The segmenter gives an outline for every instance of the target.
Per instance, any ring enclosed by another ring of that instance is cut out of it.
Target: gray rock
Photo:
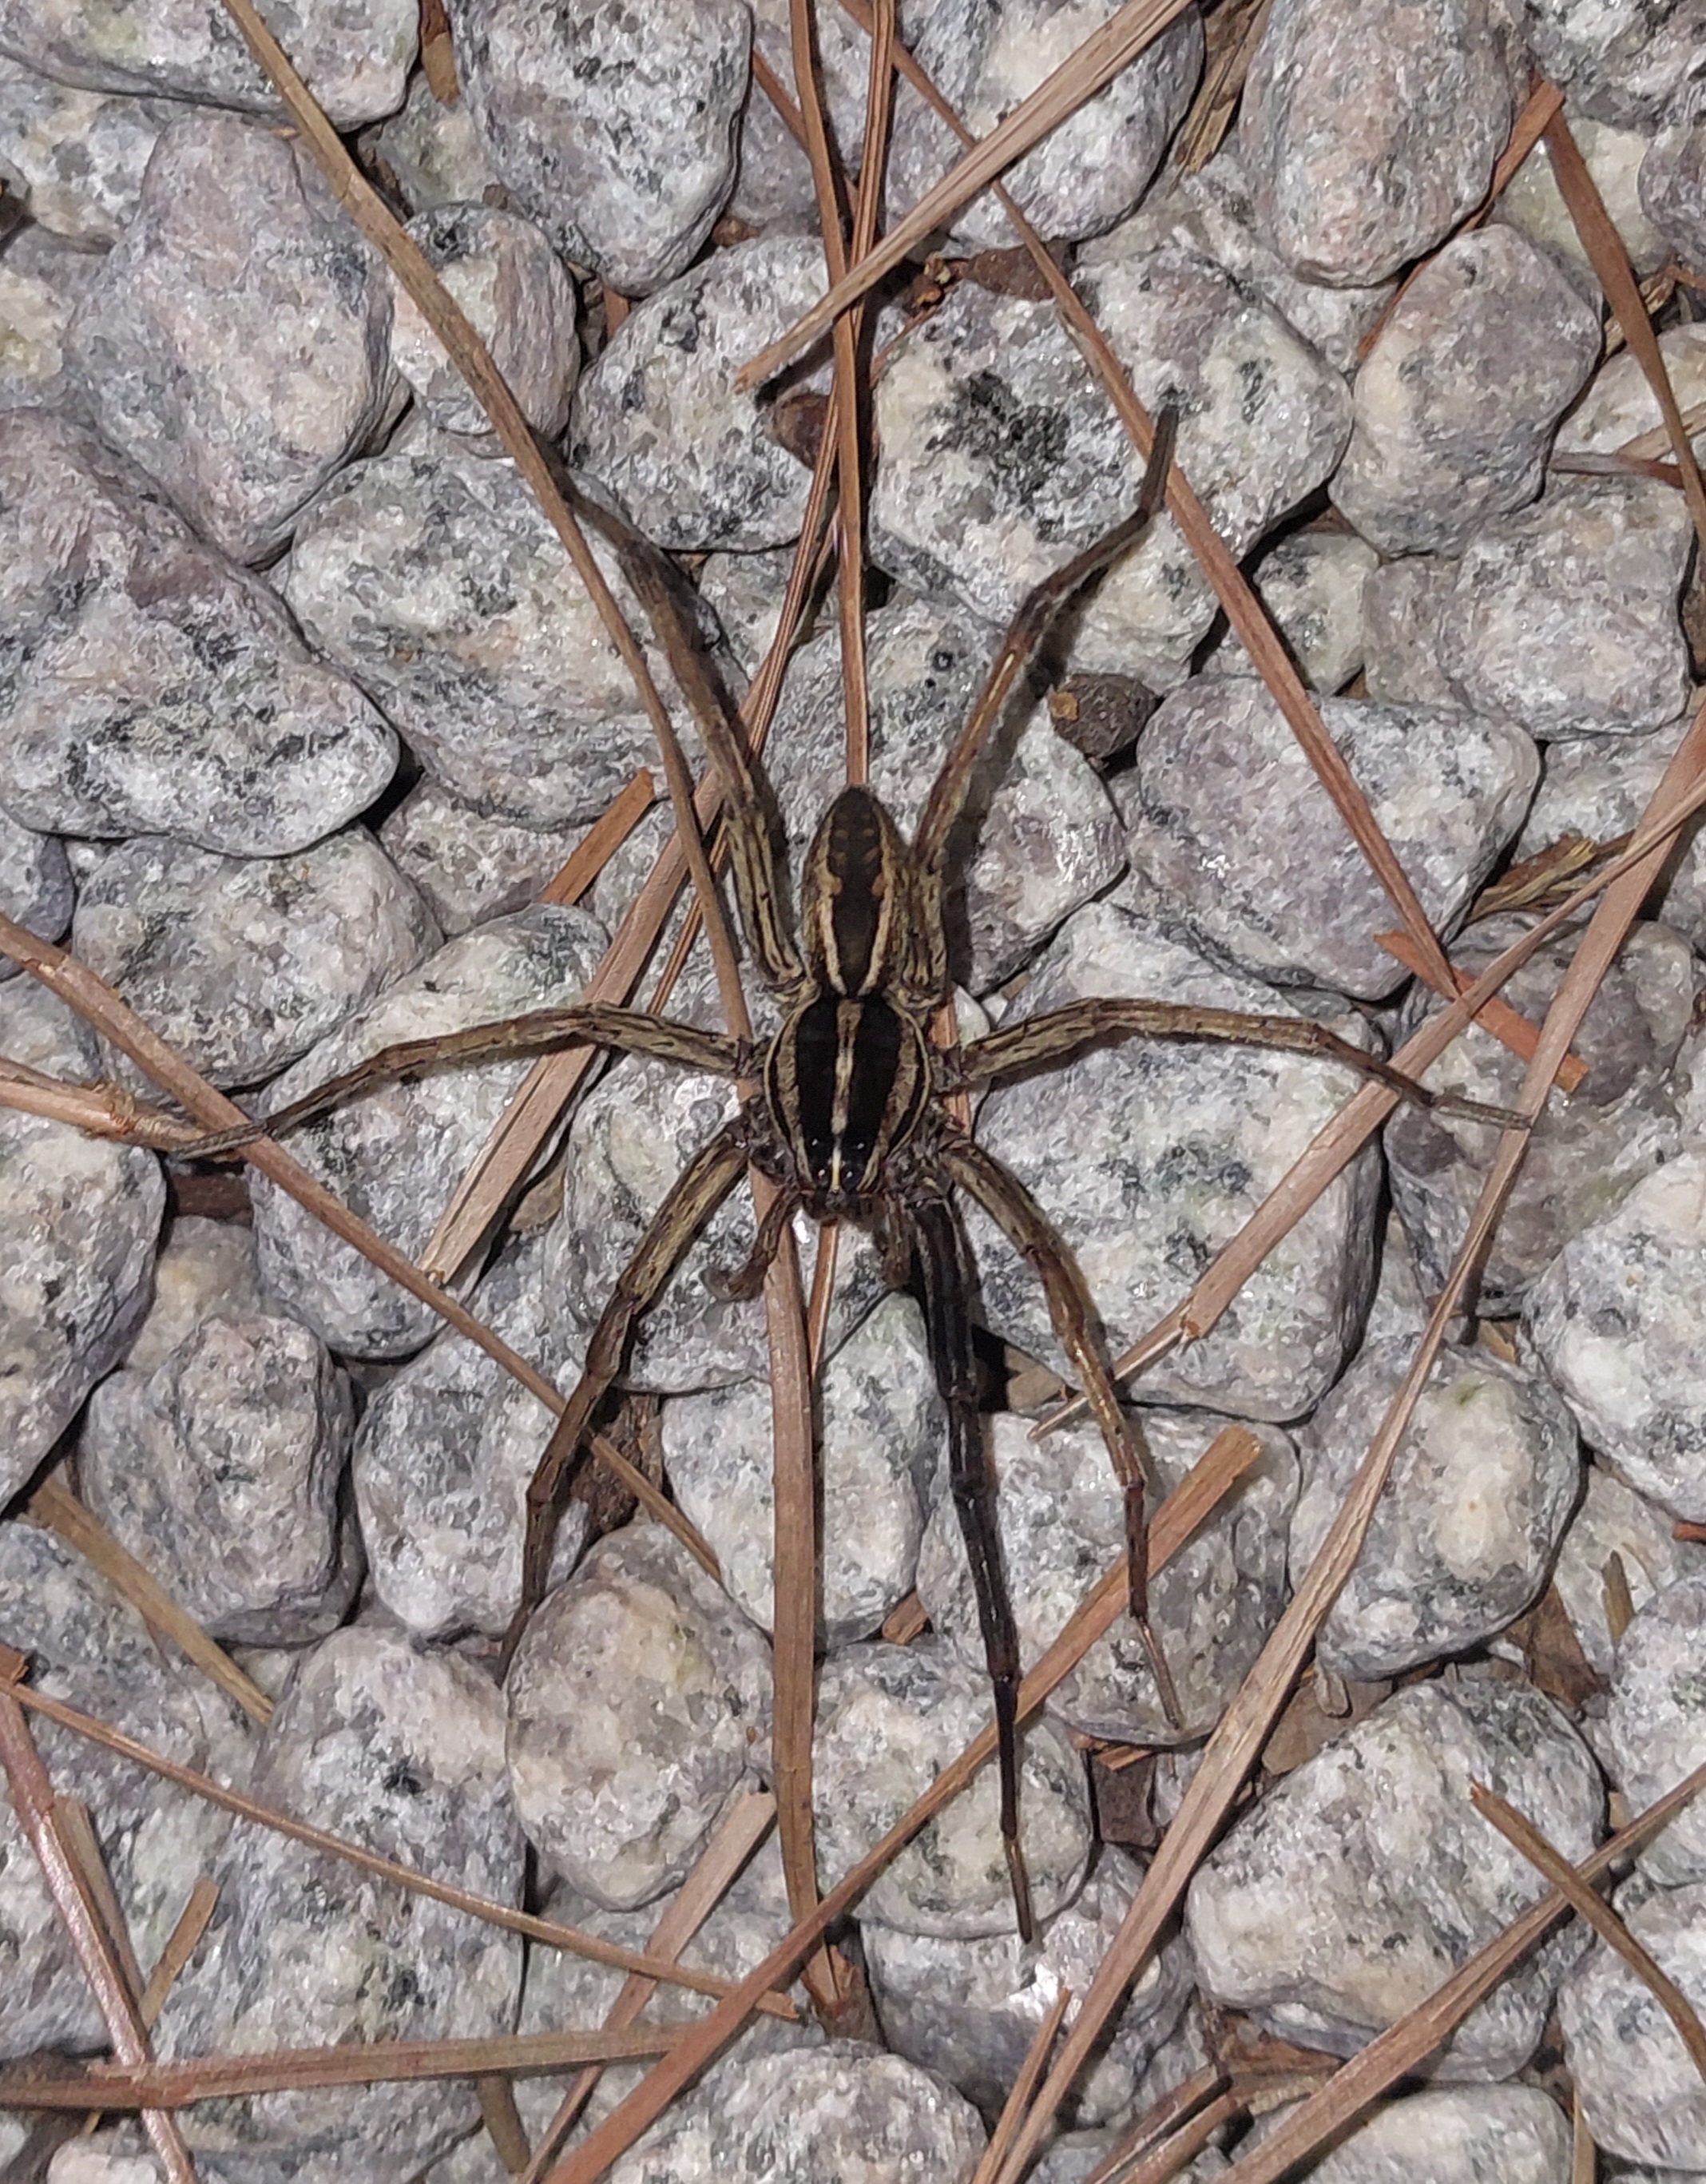
[[[912,1586],[925,1517],[921,1492],[941,1441],[942,1418],[918,1306],[897,1295],[880,1304],[825,1367],[817,1400],[822,1550],[820,1613],[823,1642],[831,1648],[871,1635]],[[771,1453],[771,1404],[767,1383],[749,1381],[668,1402],[663,1414],[664,1460],[676,1501],[716,1552],[728,1594],[762,1630],[773,1624],[775,1511]]]
[[[180,1214],[171,1220],[153,1269],[153,1295],[145,1317],[124,1356],[125,1368],[143,1376],[153,1373],[206,1320],[219,1314],[264,1315],[271,1308],[259,1282],[252,1230],[247,1225]]]
[[[479,812],[545,828],[598,816],[640,765],[656,758],[651,727],[633,685],[553,530],[508,460],[487,460],[460,438],[425,432],[407,435],[382,457],[353,466],[310,509],[296,537],[284,593],[311,642],[370,688],[421,757],[429,775]],[[595,539],[594,555],[646,655],[691,756],[697,749],[686,709],[609,550]]]
[[[754,80],[739,125],[739,174],[726,210],[755,230],[786,227],[798,231],[815,231],[816,197],[806,154],[759,84]],[[832,133],[847,175],[856,174],[862,159],[865,98],[869,74],[869,43],[863,31],[846,9],[825,9],[813,22],[814,59]],[[752,0],[753,42],[792,97],[795,90],[788,0]],[[893,94],[897,107],[914,97],[902,78],[894,80]],[[903,36],[917,35],[909,22]]]
[[[497,2036],[513,2026],[522,1969],[520,1939],[259,1828],[238,1824],[214,1872],[220,1898],[202,1948],[171,1990],[155,2034],[163,2057],[378,2040]],[[359,1627],[335,1633],[303,1660],[263,1736],[250,1786],[257,1797],[384,1855],[504,1903],[520,1899],[525,1847],[505,1791],[501,1697],[484,1675],[450,1654],[423,1655],[392,1631]],[[297,2170],[333,2156],[364,2161],[366,2175],[410,2176],[469,2128],[477,2110],[474,2089],[464,2081],[282,2092],[201,2108],[185,2127],[207,2175],[231,2180]]]
[[[1644,1981],[1603,1942],[1597,1942],[1564,1986],[1559,2003],[1566,2057],[1588,2129],[1597,2144],[1613,2157],[1649,2163],[1669,2176],[1677,2171],[1693,2176],[1706,2170],[1706,2091],[1672,2023]],[[1639,1877],[1620,1890],[1615,1905],[1635,1937],[1681,1990],[1697,2011],[1706,2006],[1706,1885],[1653,1892]]]
[[[124,0],[94,14],[70,0],[0,0],[0,50],[62,83],[109,92],[152,94],[271,114],[280,110],[276,94],[254,63],[233,19],[207,0],[166,0],[160,5]],[[391,112],[400,103],[416,43],[417,11],[402,0],[286,0],[268,16],[270,26],[336,127],[346,130]]]
[[[953,598],[988,622],[1005,623],[1030,588],[1130,514],[1141,470],[1129,441],[1109,423],[1106,398],[1053,309],[961,282],[938,311],[892,345],[876,394],[875,429],[883,453],[870,511],[873,557],[921,595]],[[1231,552],[1239,556],[1331,474],[1350,427],[1348,390],[1273,308],[1242,292],[1210,261],[1172,244],[1107,259],[1080,282],[1084,298],[1145,403],[1184,402],[1177,458]],[[1113,571],[1080,613],[1072,658],[1083,669],[1131,673],[1158,688],[1178,679],[1216,611],[1212,593],[1169,517]]]
[[[103,254],[66,242],[42,226],[29,223],[14,231],[0,248],[0,320],[7,328],[7,339],[0,348],[0,412],[38,406],[78,413],[84,405],[81,383],[69,353],[69,329],[80,304],[100,275]]]
[[[532,1066],[526,1056],[433,1071],[414,1082],[382,1084],[297,1130],[289,1140],[292,1156],[337,1193],[347,1206],[412,1256],[425,1245],[449,1195]],[[264,1103],[273,1109],[400,1040],[430,1036],[577,1000],[604,947],[604,932],[585,911],[543,905],[461,936],[341,1027],[269,1088]],[[407,1294],[275,1185],[257,1175],[251,1184],[259,1262],[268,1287],[334,1348],[371,1359],[403,1356],[420,1347],[441,1323],[431,1308]]]
[[[1083,248],[1078,262],[1086,270],[1170,241],[1214,261],[1238,283],[1263,297],[1337,370],[1348,376],[1356,370],[1359,343],[1393,290],[1392,281],[1348,287],[1300,279],[1275,249],[1258,216],[1248,169],[1235,132],[1205,167],[1194,174],[1175,167],[1166,172],[1131,219]]]
[[[516,214],[476,202],[437,205],[415,215],[408,230],[475,330],[531,426],[546,439],[557,437],[564,426],[580,363],[575,292],[568,274],[540,228]],[[442,432],[483,436],[492,431],[486,415],[410,297],[393,276],[392,359],[431,424]]]
[[[148,1305],[154,1247],[166,1197],[159,1162],[152,1152],[86,1136],[71,1127],[17,1111],[0,1112],[0,1500],[9,1500],[36,1469],[97,1381],[122,1357]],[[71,1011],[31,979],[0,985],[0,1051],[10,1060],[69,1081],[91,1081],[101,1074],[96,1039]]]
[[[1559,738],[1546,745],[1541,786],[1512,853],[1518,861],[1536,855],[1571,833],[1607,844],[1637,827],[1688,724],[1686,720],[1641,737],[1598,736]],[[1706,844],[1698,816],[1681,829],[1678,846],[1647,901],[1650,911],[1698,950],[1706,947]]]
[[[879,1642],[846,1647],[824,1663],[819,1680],[813,1789],[820,1881],[826,1887],[853,1867],[903,1815],[992,1715],[986,1673],[970,1668],[939,1642],[925,1637],[905,1647]],[[1014,1931],[1014,1906],[1000,1831],[996,1769],[992,1761],[893,1858],[859,1902],[859,1920],[943,1939],[973,1940]],[[1020,1733],[1021,1841],[1038,1919],[1047,1920],[1077,1896],[1086,1870],[1093,1836],[1084,1765],[1061,1729],[1035,1719]]]
[[[1261,1455],[1149,1587],[1151,1620],[1176,1685],[1188,1736],[1202,1735],[1218,1719],[1264,1644],[1286,1599],[1284,1537],[1298,1490],[1298,1462],[1287,1435],[1271,1427],[1260,1430]],[[1123,1501],[1103,1440],[1093,1427],[1075,1426],[1033,1442],[1028,1419],[1005,1414],[991,1420],[989,1445],[997,1474],[1002,1547],[1024,1661],[1036,1661],[1124,1550]],[[1047,1703],[1049,1713],[1079,1734],[1119,1742],[1165,1747],[1181,1741],[1181,1730],[1168,1722],[1137,1629],[1122,1616],[1059,1685]],[[917,1590],[937,1633],[969,1666],[985,1662],[969,1565],[951,1498],[938,1496],[920,1558]],[[1220,1422],[1207,1416],[1147,1411],[1138,1419],[1153,1461],[1152,1507],[1178,1483],[1213,1440]]]
[[[1453,238],[1425,265],[1396,304],[1355,378],[1353,433],[1331,490],[1336,506],[1384,553],[1460,553],[1485,520],[1523,506],[1538,496],[1552,430],[1600,360],[1600,320],[1548,253],[1509,227],[1492,226]]]
[[[1686,265],[1697,265],[1706,256],[1706,223],[1701,219],[1699,191],[1706,162],[1706,109],[1703,109],[1696,86],[1689,85],[1672,101],[1642,163],[1638,183],[1641,207],[1670,250]]]
[[[1648,1600],[1627,1627],[1617,1647],[1604,1727],[1604,1746],[1613,1780],[1636,1813],[1648,1808],[1699,1764],[1706,1732],[1706,1675],[1702,1674],[1702,1632],[1706,1624],[1706,1574],[1697,1568]],[[1698,1798],[1639,1853],[1639,1866],[1659,1886],[1674,1887],[1706,1881],[1706,1814]]]
[[[1283,539],[1259,556],[1252,572],[1253,587],[1308,685],[1326,694],[1340,690],[1363,666],[1363,597],[1364,583],[1377,567],[1378,555],[1362,539],[1342,532],[1306,531]],[[1254,672],[1242,643],[1229,632],[1203,665],[1204,674],[1248,677]]]
[[[720,1589],[672,1535],[650,1523],[632,1524],[604,1540],[571,1580],[548,1596],[526,1629],[506,1683],[508,1763],[514,1805],[527,1834],[549,1866],[582,1894],[614,1911],[647,1904],[685,1878],[730,1799],[769,1764],[770,1669],[768,1649]]]
[[[64,847],[58,837],[27,827],[0,811],[0,911],[42,939],[58,941],[69,925],[75,903],[75,889]],[[17,975],[18,967],[8,958],[0,962],[0,980]]]
[[[1459,694],[1441,663],[1442,621],[1450,606],[1459,567],[1455,561],[1420,555],[1383,565],[1366,578],[1363,596],[1364,683],[1369,699],[1389,704],[1454,707],[1460,703]]]
[[[1207,680],[1170,694],[1148,726],[1122,797],[1134,866],[1203,939],[1252,975],[1283,984],[1320,984],[1374,1000],[1392,994],[1408,974],[1373,937],[1394,923],[1395,911],[1272,696],[1256,680]],[[1436,932],[1453,931],[1528,808],[1540,770],[1531,739],[1505,720],[1363,700],[1327,699],[1322,716]]]
[[[1443,663],[1465,703],[1475,710],[1505,715],[1538,737],[1651,731],[1676,719],[1686,705],[1690,682],[1687,651],[1677,615],[1677,595],[1694,540],[1681,496],[1653,482],[1633,478],[1556,479],[1537,505],[1488,524],[1468,543],[1442,626]]]
[[[165,130],[145,175],[138,209],[74,323],[71,342],[102,434],[156,479],[203,534],[240,562],[262,561],[286,541],[306,501],[375,435],[385,415],[393,382],[388,354],[392,302],[382,262],[337,206],[310,159],[261,124],[197,112]]]
[[[0,799],[16,819],[44,830],[103,837],[166,833],[229,855],[275,855],[304,848],[354,818],[383,788],[396,765],[397,739],[354,683],[313,660],[275,599],[259,582],[200,543],[141,477],[79,426],[42,411],[17,411],[0,418]]]
[[[719,552],[707,555],[698,571],[700,597],[710,606],[742,670],[749,677],[755,676],[777,630],[794,555],[792,547],[754,553]]]
[[[216,1638],[250,1644],[295,1645],[323,1636],[338,1624],[352,1603],[360,1579],[360,1552],[341,1489],[353,1423],[349,1382],[308,1329],[281,1317],[225,1312],[208,1318],[150,1374],[126,1370],[106,1380],[92,1396],[80,1443],[83,1494],[97,1517],[145,1567],[164,1576],[184,1606]]]
[[[1662,423],[1657,399],[1638,359],[1626,349],[1609,359],[1596,373],[1587,391],[1559,429],[1554,447],[1559,454],[1579,451],[1613,453],[1633,438],[1650,432]],[[1666,330],[1658,337],[1660,354],[1680,408],[1687,414],[1706,398],[1706,326],[1686,324]],[[1706,448],[1706,431],[1693,434],[1698,448]]]
[[[119,240],[136,209],[144,170],[159,135],[183,110],[169,101],[110,96],[70,88],[8,59],[0,59],[0,175],[24,203],[31,219],[57,235],[87,245],[106,245]]]
[[[31,1655],[31,1687],[108,1720],[178,1763],[244,1775],[246,1741],[235,1708],[157,1645],[144,1620],[55,1535],[18,1521],[0,1523],[0,1640]],[[229,1825],[222,1814],[176,1786],[161,1782],[74,1733],[36,1717],[31,1731],[58,1793],[86,1803],[134,1946],[143,1963],[153,1962]],[[11,2059],[46,2046],[88,2051],[106,2046],[105,2030],[10,1799],[0,1801],[0,1939],[8,1972],[0,1988],[0,2053]]]
[[[1577,113],[1595,120],[1636,128],[1656,120],[1673,95],[1690,85],[1695,76],[1706,19],[1700,0],[1607,0],[1607,4],[1585,7],[1581,0],[1522,0],[1521,26],[1535,62],[1546,75],[1568,90],[1572,124]]]
[[[1191,5],[1165,27],[1104,90],[1081,106],[1003,177],[1021,211],[1043,236],[1067,242],[1100,234],[1129,213],[1143,194],[1189,102],[1203,69],[1203,36],[1198,10]],[[997,10],[962,0],[959,5],[926,8],[908,37],[915,58],[975,138],[986,136],[1117,10],[1114,0],[1064,9],[1056,0],[1024,0]],[[886,170],[890,205],[915,203],[962,154],[962,146],[920,98],[908,94],[897,106]],[[1009,248],[1015,240],[1000,204],[986,192],[956,213],[950,226],[953,241],[970,249]]]
[[[1259,214],[1282,258],[1303,277],[1336,285],[1379,281],[1436,245],[1485,194],[1514,110],[1510,36],[1492,0],[1378,0],[1321,6],[1277,0],[1247,78],[1239,133]]]
[[[448,8],[461,86],[493,170],[518,209],[537,220],[567,258],[591,267],[625,295],[645,294],[681,271],[697,254],[734,182],[737,120],[747,86],[750,21],[737,0],[656,0],[642,8],[599,5],[553,19],[523,0],[453,0]]]
[[[819,2049],[793,2049],[756,2059],[711,2120],[711,2164],[703,2170],[684,2167],[674,2170],[684,2184],[761,2184],[782,2174],[847,2176],[862,2170],[873,2184],[901,2184],[914,2177],[969,2177],[986,2141],[983,2127],[970,2103],[927,2071],[855,2042],[840,2042]]]
[[[955,908],[954,967],[975,991],[985,994],[1020,969],[1068,916],[1116,882],[1125,866],[1121,824],[1094,769],[1057,735],[1044,702],[1008,706],[974,774],[962,908]],[[974,703],[997,648],[992,632],[968,617],[925,601],[900,599],[866,619],[871,786],[909,835],[920,816],[931,783]],[[838,636],[826,632],[795,653],[773,730],[771,768],[794,872],[799,871],[841,764],[845,736]]]
[[[1074,1251],[1102,1318],[1109,1350],[1117,1353],[1172,1307],[1354,1088],[1344,1070],[1264,1049],[1204,1042],[1135,1040],[991,1094],[981,1109],[979,1139],[1031,1190]],[[1375,1162],[1366,1151],[1338,1178],[1244,1288],[1211,1333],[1150,1368],[1140,1384],[1144,1401],[1199,1405],[1259,1419],[1288,1419],[1311,1407],[1339,1375],[1360,1326],[1374,1273]],[[1159,997],[1179,1003],[1279,1013],[1319,1012],[1342,1037],[1366,1040],[1364,1020],[1319,995],[1279,994],[1215,968],[1157,924],[1104,903],[1077,913],[1042,961],[1025,999],[1031,1015],[1097,994]],[[979,1215],[971,1223],[988,1320],[1028,1353],[1064,1368],[1035,1276]]]
[[[1641,1179],[1609,1213],[1573,1235],[1536,1285],[1526,1310],[1529,1333],[1536,1350],[1573,1410],[1590,1445],[1613,1461],[1637,1490],[1686,1521],[1706,1521],[1706,1420],[1698,1368],[1698,1329],[1706,1302],[1706,1155],[1692,1145]]]
[[[1553,1583],[1589,1663],[1602,1675],[1609,1675],[1618,1655],[1607,1620],[1607,1570],[1613,1553],[1619,1558],[1633,1604],[1638,1613],[1673,1582],[1706,1568],[1706,1558],[1699,1546],[1675,1540],[1670,1519],[1614,1475],[1595,1465],[1588,1468],[1584,1496],[1566,1531],[1553,1571]]]
[[[1590,1072],[1572,1095],[1554,1091],[1530,1136],[1526,1156],[1480,1272],[1480,1308],[1496,1317],[1514,1312],[1563,1245],[1607,1214],[1633,1184],[1678,1148],[1677,1098],[1667,1078],[1688,1026],[1698,976],[1687,944],[1663,925],[1635,926],[1592,1002],[1573,1047]],[[1488,1126],[1406,1106],[1395,1111],[1384,1132],[1394,1201],[1431,1290],[1442,1286],[1479,1195],[1492,1139]],[[1423,1076],[1428,1085],[1501,1105],[1514,1100],[1525,1066],[1488,1034],[1472,1025]],[[1536,1023],[1542,1018],[1577,944],[1568,933],[1544,944],[1503,989],[1511,1004]],[[1472,978],[1526,928],[1517,916],[1480,922],[1451,952],[1455,966]],[[1417,993],[1408,1000],[1398,1028],[1403,1040],[1436,1009],[1433,995]]]
[[[1651,132],[1616,127],[1570,111],[1570,131],[1638,276],[1645,279],[1659,268],[1667,254],[1665,240],[1642,207],[1640,175],[1653,140]],[[1590,262],[1554,177],[1549,145],[1542,136],[1499,197],[1497,218],[1522,231],[1531,240],[1586,267]]]
[[[392,862],[423,894],[446,936],[453,939],[471,928],[526,907],[536,900],[586,834],[586,827],[536,828],[479,812],[430,779],[423,779],[381,823],[378,837]]]
[[[73,931],[73,950],[192,1065],[220,1087],[248,1085],[276,1074],[434,950],[439,934],[429,908],[364,827],[353,827],[295,855],[264,859],[228,857],[164,837],[139,838],[114,849],[81,887]],[[145,1073],[114,1051],[107,1072],[136,1091],[152,1086]]]
[[[375,1594],[406,1629],[420,1639],[444,1639],[470,1630],[496,1637],[506,1630],[520,1596],[525,1492],[554,1422],[539,1401],[475,1345],[447,1329],[375,1393],[364,1414],[355,1443],[353,1481]],[[475,1290],[471,1308],[516,1349],[569,1389],[578,1374],[580,1358],[559,1356],[543,1292],[543,1240],[535,1236],[498,1261]],[[555,1580],[567,1579],[586,1535],[586,1507],[573,1501],[561,1513],[553,1567]]]
[[[412,75],[404,104],[363,140],[364,148],[385,166],[395,181],[398,194],[414,214],[445,205],[497,202],[497,182],[466,103],[458,97],[453,105],[441,105],[423,70]]]
[[[1557,2102],[1536,2085],[1517,2084],[1436,2087],[1409,2094],[1381,2105],[1336,2142],[1333,2150],[1309,2170],[1313,2184],[1570,2184],[1572,2127]]]
[[[1526,1685],[1480,1680],[1455,1685],[1433,1681],[1402,1690],[1270,1789],[1200,1866],[1186,1897],[1186,1924],[1207,1997],[1249,2013],[1278,2036],[1346,2055],[1426,1998],[1464,1960],[1544,1891],[1545,1882],[1470,1803],[1469,1782],[1478,1780],[1517,1806],[1565,1857],[1580,1863],[1598,1838],[1603,1798],[1595,1763],[1562,1713]],[[1517,2071],[1538,2042],[1558,1981],[1580,1953],[1583,1936],[1569,1927],[1541,1947],[1461,2023],[1430,2069],[1442,2081],[1497,2080]]]
[[[733,387],[735,372],[818,300],[827,285],[821,245],[806,236],[759,237],[721,250],[652,294],[629,315],[586,374],[575,401],[570,447],[570,461],[608,488],[634,523],[658,544],[673,549],[752,551],[787,543],[798,534],[809,488],[809,471],[770,432],[770,400]]]
[[[1581,1485],[1575,1421],[1543,1374],[1506,1365],[1485,1351],[1445,1350],[1440,1355],[1403,1440],[1359,1560],[1319,1632],[1316,1659],[1326,1670],[1368,1682],[1467,1651],[1508,1625],[1538,1596]],[[1403,1338],[1367,1346],[1298,1437],[1305,1477],[1291,1527],[1290,1557],[1294,1586],[1313,1562],[1410,1362],[1414,1343]]]
[[[869,1977],[885,2035],[894,2052],[947,2080],[985,2113],[998,2113],[1040,2025],[1064,1987],[1081,1997],[1110,1945],[1142,1879],[1142,1867],[1117,1848],[1104,1848],[1086,1886],[1074,1902],[1046,1923],[1031,1945],[1009,1933],[975,1939],[946,1939],[904,1933],[872,1921],[861,1928]],[[1070,2093],[1063,2120],[1075,2128],[1106,2122],[1129,2110],[1151,2058],[1175,2027],[1192,1980],[1188,1953],[1176,1936],[1148,1960],[1119,2006],[1088,2069]]]

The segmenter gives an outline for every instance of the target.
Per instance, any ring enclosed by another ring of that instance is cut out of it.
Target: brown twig
[[[1071,1989],[1063,1986],[1037,2025],[986,2146],[970,2179],[970,2184],[991,2184],[1025,2113],[1074,1997]]]
[[[573,905],[591,889],[611,857],[656,800],[655,783],[649,771],[640,767],[575,847],[556,875],[539,893],[540,902],[554,905]]]

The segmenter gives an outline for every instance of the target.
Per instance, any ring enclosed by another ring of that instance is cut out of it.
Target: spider
[[[1135,1000],[1089,1000],[996,1031],[963,1049],[935,1045],[931,1028],[952,992],[944,918],[947,855],[980,748],[1060,608],[1141,538],[1161,501],[1171,460],[1176,413],[1163,411],[1133,516],[1036,588],[1015,615],[980,696],[942,764],[909,845],[880,800],[865,787],[844,788],[820,822],[803,864],[797,939],[783,916],[770,788],[705,673],[683,674],[680,644],[669,646],[725,784],[725,818],[736,903],[753,961],[781,1006],[781,1028],[754,1045],[621,1006],[586,1005],[553,1009],[386,1049],[264,1119],[186,1145],[181,1156],[203,1157],[285,1131],[378,1082],[499,1051],[535,1050],[579,1042],[663,1061],[743,1084],[739,1110],[695,1156],[670,1190],[619,1279],[592,1335],[582,1373],[529,1485],[521,1597],[503,1647],[506,1663],[547,1586],[558,1509],[571,1464],[623,1364],[631,1329],[671,1279],[695,1237],[750,1164],[775,1187],[747,1264],[719,1284],[731,1295],[755,1295],[794,1212],[873,1231],[891,1287],[916,1285],[947,1427],[949,1479],[974,1583],[997,1730],[1000,1823],[1020,1934],[1031,1940],[1035,1923],[1020,1840],[1016,1719],[1020,1663],[977,1396],[970,1302],[975,1277],[955,1194],[964,1191],[988,1213],[1041,1279],[1055,1331],[1096,1418],[1123,1492],[1129,1605],[1170,1718],[1179,1722],[1175,1686],[1148,1618],[1142,1437],[1120,1401],[1084,1280],[1070,1250],[1026,1187],[953,1119],[949,1100],[1042,1068],[1063,1067],[1092,1047],[1141,1035],[1238,1039],[1336,1061],[1425,1105],[1497,1112],[1432,1093],[1313,1022]],[[674,616],[665,577],[643,542],[584,500],[579,511],[606,531],[654,621]]]

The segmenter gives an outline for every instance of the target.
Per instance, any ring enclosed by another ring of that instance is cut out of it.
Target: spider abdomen
[[[830,992],[809,1000],[792,1014],[773,1041],[764,1067],[768,1105],[789,1152],[808,1206],[822,1218],[855,1210],[879,1190],[886,1162],[915,1132],[930,1096],[931,1077],[921,1034],[914,1022],[879,997],[849,999]]]

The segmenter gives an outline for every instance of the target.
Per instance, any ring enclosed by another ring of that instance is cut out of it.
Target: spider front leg
[[[970,1568],[994,1702],[1000,1801],[1000,1823],[1020,1936],[1027,1943],[1035,1937],[1035,1922],[1029,1881],[1020,1841],[1017,1707],[1020,1669],[1018,1637],[1000,1546],[995,1479],[981,1427],[970,1306],[970,1268],[963,1230],[952,1201],[945,1196],[909,1207],[907,1217],[923,1287],[927,1341],[947,1422],[950,1484]]]
[[[437,1068],[502,1055],[522,1054],[582,1043],[663,1061],[727,1079],[738,1075],[742,1058],[736,1043],[725,1037],[631,1009],[601,1004],[581,1004],[536,1011],[441,1035],[390,1045],[264,1118],[195,1139],[181,1147],[178,1157],[202,1158],[227,1152],[264,1137],[275,1137],[375,1086]]]
[[[1149,1621],[1147,1586],[1147,1529],[1144,1474],[1136,1429],[1120,1405],[1114,1375],[1092,1331],[1093,1308],[1086,1284],[1069,1248],[1026,1188],[1004,1167],[969,1139],[954,1138],[944,1145],[939,1156],[946,1173],[982,1206],[1041,1279],[1055,1332],[1097,1419],[1124,1496],[1130,1612],[1141,1635],[1168,1721],[1177,1730],[1185,1727],[1175,1685]]]
[[[670,1190],[619,1279],[589,1341],[581,1379],[559,1418],[529,1485],[520,1598],[500,1651],[500,1669],[507,1670],[526,1624],[547,1590],[563,1480],[597,1407],[620,1370],[633,1323],[647,1310],[675,1272],[697,1233],[733,1188],[747,1164],[746,1116],[736,1115],[698,1151]]]

